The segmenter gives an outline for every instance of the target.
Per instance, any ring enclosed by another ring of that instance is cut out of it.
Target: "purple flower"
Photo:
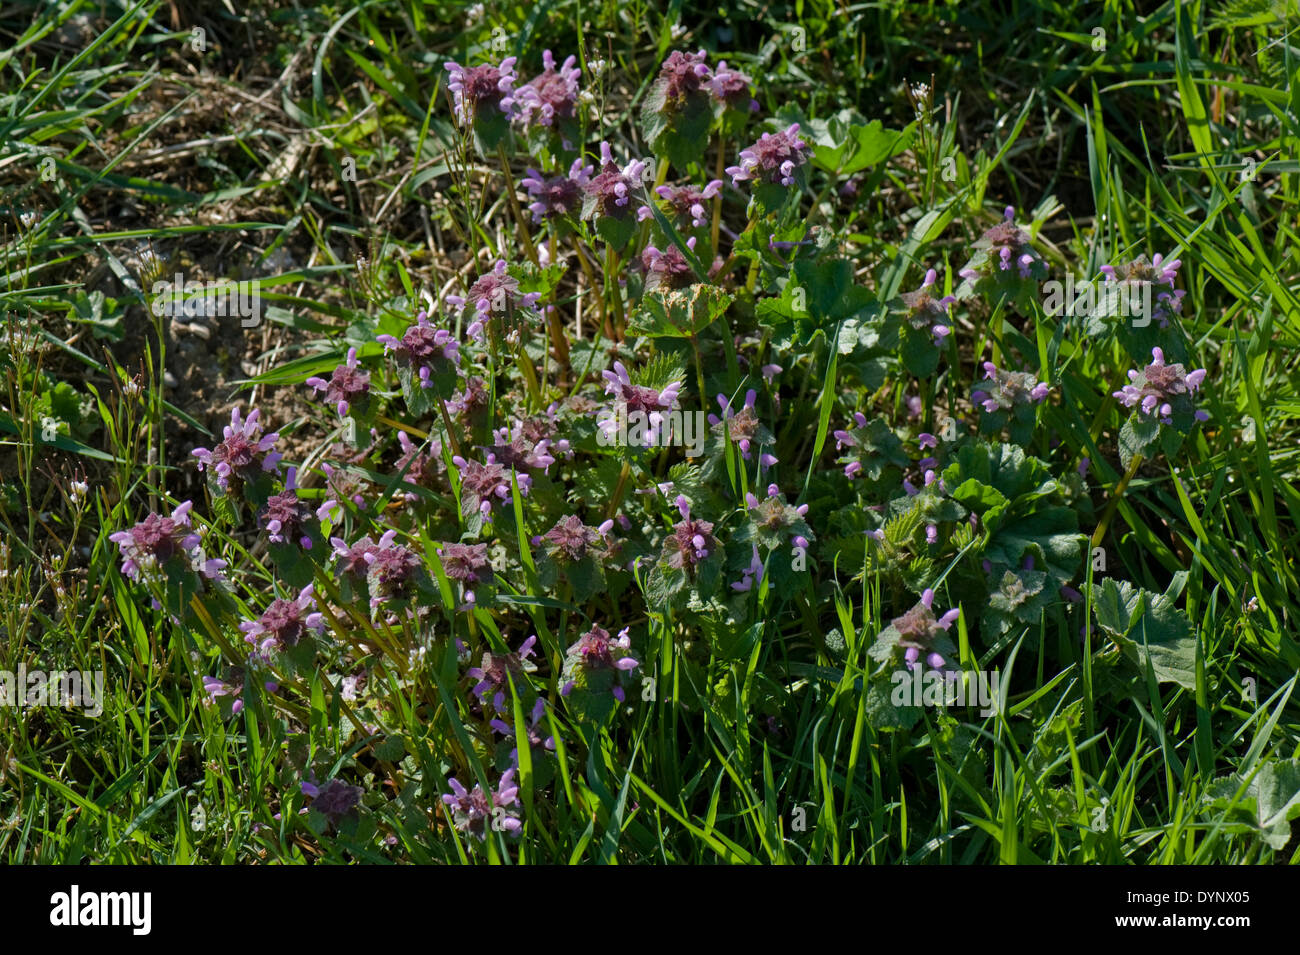
[[[1152,317],[1157,319],[1161,328],[1167,327],[1172,314],[1180,312],[1185,291],[1176,289],[1175,284],[1181,259],[1166,260],[1157,253],[1149,264],[1144,255],[1127,263],[1101,266],[1100,271],[1104,273],[1108,283],[1116,283],[1131,290],[1149,285],[1153,287],[1165,286],[1169,291],[1158,291]]]
[[[210,704],[215,704],[218,697],[227,696],[234,697],[231,709],[232,715],[236,715],[243,710],[244,704],[240,698],[243,688],[242,684],[236,685],[227,683],[215,677],[205,675],[202,679],[204,691]]]
[[[1041,403],[1050,391],[1050,386],[1039,382],[1035,376],[1026,372],[1009,372],[998,368],[991,361],[983,364],[986,378],[980,382],[980,389],[972,392],[972,400],[981,404],[986,412],[1011,411],[1017,404]]]
[[[383,534],[377,544],[363,554],[362,559],[367,563],[367,576],[370,586],[372,607],[377,607],[387,600],[403,600],[410,599],[422,565],[417,555],[406,548],[395,543],[396,531],[390,529]]]
[[[481,785],[476,784],[472,792],[468,790],[453,777],[447,780],[452,793],[442,795],[442,800],[451,811],[454,825],[458,831],[472,835],[481,841],[485,839],[489,828],[515,835],[521,831],[522,825],[517,813],[508,811],[508,807],[519,806],[518,788],[513,781],[515,769],[511,768],[503,773],[495,790],[484,794]]]
[[[678,186],[663,185],[656,188],[655,193],[665,201],[672,213],[680,220],[689,220],[692,227],[699,228],[705,225],[708,215],[705,203],[717,196],[720,192],[723,184],[721,180],[712,180],[702,190],[692,185]]]
[[[691,518],[689,502],[684,495],[678,495],[675,502],[682,517],[664,543],[664,549],[669,567],[691,571],[718,549],[718,543],[712,534],[713,526],[712,522]]]
[[[340,538],[331,538],[331,543],[335,556],[339,558],[338,573],[351,577],[358,581],[365,578],[368,574],[370,565],[366,558],[377,546],[368,535],[363,537],[353,545],[349,546]]]
[[[282,652],[296,646],[308,629],[320,634],[324,628],[323,616],[315,610],[316,605],[312,585],[309,584],[301,590],[295,599],[276,598],[257,620],[240,622],[239,629],[245,633],[245,639],[264,659],[273,651]]]
[[[449,365],[455,366],[459,360],[459,345],[448,331],[436,328],[428,321],[427,312],[421,311],[417,316],[417,323],[407,328],[400,340],[390,335],[384,334],[377,336],[377,340],[385,345],[385,352],[392,351],[400,361],[406,364],[417,373],[422,388],[432,387],[432,376],[435,371],[443,370]]]
[[[742,572],[742,579],[731,584],[732,589],[738,592],[747,592],[757,583],[761,582],[764,572],[764,565],[759,553],[757,546],[753,544],[751,562]]]
[[[745,180],[790,186],[795,184],[794,174],[796,169],[807,162],[810,150],[807,144],[798,137],[799,124],[795,123],[782,132],[762,134],[760,140],[739,153],[739,165],[727,168],[726,172],[732,179],[734,186]]]
[[[913,670],[924,652],[926,663],[934,669],[943,669],[946,664],[945,658],[931,647],[956,621],[960,614],[960,608],[953,609],[936,619],[932,609],[934,594],[933,590],[926,589],[918,603],[904,615],[890,622],[900,635],[898,646],[904,648],[906,665]]]
[[[580,157],[574,160],[567,175],[558,175],[547,178],[537,170],[529,168],[527,177],[520,180],[520,185],[526,190],[531,201],[529,205],[535,224],[547,219],[573,215],[580,209],[584,191],[590,182],[594,166],[584,164]]]
[[[463,67],[453,61],[448,61],[443,65],[450,74],[448,85],[453,94],[456,118],[464,125],[472,124],[478,117],[480,108],[497,109],[509,118],[514,115],[515,96],[513,86],[516,78],[514,68],[516,57],[511,56],[503,59],[498,67],[488,64],[470,68]]]
[[[478,278],[468,290],[468,302],[472,303],[475,311],[475,320],[466,331],[469,336],[476,339],[481,335],[483,324],[489,320],[491,313],[510,314],[519,309],[533,310],[542,295],[536,292],[520,295],[518,281],[508,273],[506,261],[497,260],[492,271]],[[447,302],[461,307],[466,304],[466,299],[459,296],[448,295]]]
[[[129,530],[119,531],[109,536],[109,540],[118,544],[122,561],[122,574],[141,583],[175,561],[190,565],[208,578],[217,578],[226,561],[218,559],[204,560],[201,548],[201,536],[193,530],[189,515],[193,505],[187,500],[176,507],[169,518],[152,513]]]
[[[646,386],[634,384],[625,366],[619,361],[615,361],[612,369],[601,373],[606,382],[606,393],[615,396],[616,409],[605,409],[598,423],[598,427],[608,438],[614,436],[619,430],[619,405],[625,416],[637,412],[643,413],[649,426],[656,433],[664,420],[663,412],[676,408],[681,382],[672,382],[661,390]]]
[[[489,453],[483,463],[458,456],[453,457],[453,463],[460,469],[461,489],[466,506],[478,509],[484,520],[491,520],[493,507],[503,505],[511,499],[511,474],[496,458],[495,454]],[[516,474],[516,479],[521,494],[526,496],[532,480],[527,473]]]
[[[547,550],[550,555],[565,562],[572,563],[583,560],[601,541],[602,531],[585,525],[577,515],[570,515],[558,520],[552,528],[539,538],[547,544]]]
[[[915,330],[930,329],[937,347],[942,341],[951,331],[949,317],[950,306],[958,300],[952,295],[936,298],[931,291],[937,284],[937,271],[929,268],[920,288],[914,292],[904,293],[901,298],[906,308],[906,320]]]
[[[543,735],[545,731],[542,721],[545,711],[545,701],[539,697],[533,706],[527,728],[528,741],[531,749],[541,749],[549,751],[554,751],[556,747],[554,737],[550,735]],[[488,722],[492,729],[504,736],[511,737],[515,735],[514,729],[499,718],[494,718]],[[517,746],[511,753],[511,762],[517,766],[518,762],[518,751]]]
[[[609,144],[603,141],[600,146],[601,156],[600,172],[584,185],[583,219],[611,217],[622,219],[632,214],[631,199],[635,188],[640,185],[643,176],[648,170],[647,164],[640,160],[631,160],[621,169],[614,161]]]
[[[1152,350],[1153,361],[1141,371],[1131,370],[1127,373],[1131,383],[1112,394],[1126,407],[1140,409],[1143,414],[1158,416],[1163,424],[1173,424],[1172,413],[1187,411],[1192,409],[1191,396],[1199,389],[1206,375],[1205,368],[1187,372],[1181,363],[1166,364],[1162,349],[1155,346]],[[1208,420],[1209,414],[1197,409],[1194,417],[1199,421]]]
[[[575,108],[578,100],[581,69],[576,66],[576,57],[570,54],[558,68],[552,52],[548,49],[543,51],[543,72],[518,89],[514,95],[519,117],[526,124],[535,122],[547,127],[553,126],[556,120],[572,119],[575,115]]]
[[[694,54],[672,51],[664,62],[655,83],[655,91],[651,99],[657,106],[656,112],[667,114],[676,113],[685,107],[689,100],[699,94],[710,76],[710,70],[706,62],[707,54],[701,50]]]
[[[287,470],[285,489],[281,493],[270,497],[260,518],[260,522],[273,542],[282,543],[294,539],[305,551],[312,548],[312,539],[305,531],[305,527],[311,516],[310,508],[300,500],[297,494],[296,475],[297,469],[292,467]]]
[[[437,550],[445,575],[450,579],[465,585],[475,585],[488,582],[492,579],[493,573],[485,544],[447,543]]]
[[[358,368],[356,347],[348,350],[345,364],[336,367],[329,381],[316,377],[307,378],[305,383],[318,392],[324,392],[326,401],[335,407],[340,418],[346,416],[351,406],[369,393],[369,373]]]
[[[565,651],[579,669],[588,674],[599,671],[630,671],[641,664],[630,655],[630,643],[629,628],[622,629],[616,638],[612,638],[608,632],[596,624]],[[621,686],[614,682],[612,690],[614,696],[621,702],[626,698]],[[570,679],[562,689],[562,695],[568,696],[576,682]]]
[[[806,550],[809,545],[808,539],[805,535],[811,533],[804,520],[809,509],[807,504],[792,506],[787,503],[777,484],[773,483],[767,487],[767,496],[761,500],[751,492],[746,494],[745,501],[761,538],[770,549],[778,545],[781,533],[789,529],[794,531],[792,544]]]
[[[484,653],[480,666],[471,668],[467,672],[467,676],[478,681],[471,691],[485,708],[490,705],[497,713],[507,713],[505,691],[509,688],[512,675],[517,685],[525,673],[536,669],[535,665],[527,662],[537,641],[536,635],[532,635],[522,643],[517,652],[504,654]]]
[[[225,491],[229,490],[232,476],[237,482],[254,479],[258,473],[276,470],[281,454],[272,450],[279,438],[279,433],[263,435],[260,420],[260,410],[252,409],[246,419],[241,419],[239,408],[234,408],[231,414],[231,424],[223,428],[223,441],[213,449],[196,448],[191,452],[199,461],[199,470],[213,468],[217,475],[217,484]]]
[[[657,288],[678,289],[690,286],[695,280],[693,269],[682,252],[674,245],[670,245],[664,252],[652,245],[647,245],[642,254],[642,263],[646,273],[645,290],[650,291]],[[685,243],[693,253],[697,239],[690,237]]]
[[[555,460],[552,449],[563,454],[569,451],[568,439],[555,440],[556,429],[553,423],[544,417],[533,417],[512,426],[501,427],[493,432],[494,446],[487,448],[504,467],[518,470],[533,469],[546,473]]]
[[[710,414],[707,419],[710,425],[721,433],[725,421],[725,432],[730,441],[737,445],[743,459],[749,461],[756,446],[770,443],[773,439],[772,435],[764,429],[754,409],[757,395],[753,388],[746,391],[744,406],[738,412],[734,410],[728,397],[722,394],[717,394],[716,399],[723,413],[722,417]],[[760,455],[760,470],[764,470],[779,462],[773,454],[765,453]]]
[[[751,96],[752,79],[740,71],[729,68],[725,60],[719,62],[706,84],[713,96],[727,107],[736,110],[752,112],[758,110],[758,103]]]
[[[1031,247],[1029,234],[1015,224],[1015,210],[1013,206],[1007,206],[1004,211],[1004,221],[985,231],[974,244],[977,253],[967,267],[958,272],[960,276],[972,282],[978,282],[980,278],[1016,269],[1020,277],[1025,279],[1046,276],[1046,268],[1037,252]]]
[[[322,463],[322,470],[326,477],[326,498],[316,512],[317,518],[322,521],[331,520],[338,523],[342,518],[340,501],[349,500],[359,508],[365,508],[365,497],[360,493],[362,484],[353,473],[347,470],[336,468],[329,463]]]

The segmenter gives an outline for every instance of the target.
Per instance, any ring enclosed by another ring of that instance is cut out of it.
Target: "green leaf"
[[[1099,627],[1118,644],[1127,656],[1145,670],[1149,662],[1158,682],[1172,682],[1189,689],[1195,689],[1196,642],[1187,617],[1166,596],[1136,588],[1127,582],[1107,577],[1099,589],[1094,585],[1093,603]]]
[[[728,309],[733,297],[718,286],[695,283],[684,290],[655,289],[646,293],[642,301],[643,309],[636,314],[629,324],[629,331],[652,337],[688,338],[707,328]]]
[[[1291,821],[1300,816],[1300,760],[1267,761],[1246,787],[1240,799],[1235,795],[1242,789],[1243,779],[1239,774],[1216,779],[1207,790],[1211,809],[1220,813],[1230,810],[1245,816],[1261,838],[1274,850],[1281,850],[1288,844],[1291,834]]]

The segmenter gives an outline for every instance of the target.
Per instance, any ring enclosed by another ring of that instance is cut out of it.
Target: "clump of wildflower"
[[[516,91],[515,100],[519,117],[525,124],[536,123],[546,127],[553,127],[557,122],[574,118],[579,92],[580,68],[576,66],[576,57],[570,54],[558,68],[551,50],[543,50],[543,71]]]
[[[452,371],[459,361],[459,345],[447,330],[434,327],[429,321],[427,313],[423,310],[417,314],[417,323],[407,328],[401,339],[385,334],[378,335],[376,340],[385,345],[385,352],[392,351],[404,367],[416,375],[421,388],[432,388],[434,375]]]
[[[494,444],[489,450],[504,467],[518,470],[535,469],[545,473],[556,460],[551,452],[552,446],[561,453],[568,451],[568,440],[554,441],[555,427],[544,418],[531,418],[512,426],[504,426],[493,432]]]
[[[1182,300],[1187,292],[1174,288],[1181,263],[1179,259],[1166,260],[1158,253],[1149,263],[1144,255],[1127,263],[1101,266],[1100,271],[1105,274],[1107,283],[1115,283],[1125,291],[1132,293],[1140,292],[1146,286],[1158,289],[1163,286],[1168,290],[1156,290],[1152,317],[1158,321],[1161,328],[1168,327],[1172,315],[1181,311]]]
[[[579,158],[573,161],[567,175],[545,176],[536,169],[527,169],[527,177],[520,180],[520,184],[527,192],[530,200],[529,208],[534,222],[539,223],[545,220],[574,215],[581,207],[584,193],[590,181],[594,167],[585,163]]]
[[[326,498],[315,513],[320,521],[331,520],[337,523],[342,519],[341,501],[350,500],[357,508],[364,508],[366,503],[362,492],[362,482],[351,470],[335,467],[329,463],[322,463],[322,470],[326,477]]]
[[[1031,247],[1029,234],[1015,223],[1015,208],[1008,205],[1004,211],[1004,221],[985,231],[974,244],[975,255],[959,275],[974,284],[986,277],[1000,277],[1005,273],[1013,273],[1024,279],[1042,279],[1048,272],[1040,255]]]
[[[554,737],[546,733],[542,720],[545,714],[545,700],[539,697],[532,708],[526,730],[530,749],[537,750],[554,751],[556,747]],[[514,737],[515,729],[497,717],[488,722],[493,730],[507,737]],[[518,751],[517,747],[511,752],[511,760],[516,766],[518,762]]]
[[[1152,350],[1153,361],[1141,371],[1132,370],[1128,372],[1130,383],[1112,394],[1126,407],[1139,409],[1145,415],[1158,417],[1163,424],[1172,425],[1174,413],[1185,413],[1192,410],[1192,396],[1200,387],[1207,373],[1204,368],[1188,372],[1181,363],[1167,364],[1161,348],[1155,346]],[[1195,421],[1208,421],[1209,414],[1199,409],[1194,411]]]
[[[758,110],[760,104],[751,96],[752,80],[748,75],[729,67],[724,59],[719,62],[706,84],[713,96],[727,108],[743,112],[753,112]]]
[[[447,302],[459,307],[464,306],[467,301],[473,305],[475,319],[467,329],[467,334],[473,338],[478,338],[492,314],[512,315],[519,310],[533,310],[540,299],[540,292],[520,294],[518,280],[508,273],[506,260],[501,259],[496,262],[492,271],[478,278],[469,288],[467,299],[456,295],[447,295]]]
[[[511,500],[511,473],[492,453],[488,453],[483,463],[457,455],[452,458],[453,462],[460,470],[461,487],[466,516],[477,510],[484,520],[491,520],[493,508]],[[531,475],[520,473],[515,476],[521,494],[526,496],[531,485]]]
[[[642,254],[642,264],[646,274],[645,289],[651,291],[658,288],[671,289],[684,288],[694,283],[695,277],[692,267],[678,247],[670,244],[665,252],[652,245],[647,245]],[[685,243],[693,253],[696,243],[695,237],[691,237]]]
[[[991,413],[1012,411],[1019,405],[1042,402],[1050,392],[1050,386],[1039,382],[1035,376],[1027,372],[1010,372],[999,368],[990,361],[983,364],[985,379],[979,383],[981,388],[972,393],[972,400],[982,406],[986,412]]]
[[[502,114],[508,119],[513,117],[516,99],[514,89],[516,56],[503,59],[499,65],[487,64],[466,68],[450,60],[443,65],[450,75],[448,85],[453,95],[455,116],[464,125],[471,125],[484,116],[484,111]]]
[[[739,164],[725,169],[736,187],[743,181],[752,180],[756,182],[789,187],[795,184],[795,171],[807,162],[810,152],[808,144],[798,137],[799,123],[793,123],[786,130],[775,133],[764,133],[758,141],[739,153]]]
[[[682,519],[674,525],[673,532],[664,542],[665,555],[669,567],[692,571],[718,549],[718,543],[712,533],[713,523],[691,517],[689,502],[684,495],[678,495],[675,502]]]
[[[469,792],[454,776],[447,780],[452,793],[442,795],[442,800],[451,811],[453,823],[458,831],[469,834],[483,842],[489,829],[516,835],[522,830],[522,823],[516,812],[510,809],[519,805],[518,788],[514,783],[514,771],[512,767],[503,773],[496,788],[485,793],[480,785],[476,784],[473,790]]]
[[[375,543],[367,534],[350,547],[342,538],[335,537],[330,540],[334,554],[339,560],[337,570],[339,574],[357,581],[364,580],[368,574],[370,566],[367,557],[376,547]]]
[[[585,184],[582,212],[582,218],[595,220],[598,224],[601,219],[626,220],[634,213],[631,203],[634,189],[640,184],[648,168],[644,161],[633,159],[620,168],[614,160],[608,141],[600,144],[601,161],[600,171]]]
[[[914,331],[928,330],[932,335],[935,346],[939,346],[943,340],[951,331],[949,315],[951,305],[958,300],[952,295],[937,297],[932,292],[937,283],[937,271],[929,268],[920,288],[912,292],[904,293],[901,298],[906,310],[904,319]]]
[[[701,229],[706,223],[708,214],[705,203],[719,195],[723,184],[721,180],[712,180],[701,189],[691,185],[677,186],[663,185],[656,188],[655,192],[667,205],[670,212],[680,221],[689,221],[692,227]],[[651,209],[647,206],[638,211],[638,218],[644,220],[652,217]]]
[[[926,588],[919,602],[902,616],[891,620],[891,626],[898,633],[897,646],[904,649],[904,660],[908,668],[914,670],[921,659],[933,669],[942,669],[948,664],[941,651],[951,654],[955,649],[945,634],[957,620],[960,614],[960,608],[952,609],[936,619],[933,609],[934,591]]]
[[[627,415],[637,412],[644,414],[649,425],[657,430],[664,420],[663,413],[676,408],[681,382],[673,382],[661,389],[634,384],[625,366],[619,361],[614,361],[613,370],[605,370],[602,375],[606,382],[606,393],[614,396],[617,404],[622,405]],[[618,431],[617,415],[603,417],[598,426],[608,435]]]
[[[277,543],[296,542],[305,550],[311,549],[313,542],[307,529],[312,516],[310,508],[298,498],[296,480],[297,469],[290,467],[287,472],[284,490],[268,499],[259,521],[267,531],[270,540]]]
[[[751,460],[754,451],[773,442],[775,438],[761,423],[755,411],[757,393],[753,388],[746,391],[744,406],[738,411],[733,408],[730,400],[726,395],[718,394],[716,398],[722,412],[722,417],[710,414],[707,419],[710,425],[720,436],[725,433],[726,437],[737,446],[743,459],[747,461]],[[778,459],[771,453],[763,452],[759,454],[760,472],[778,463]]]
[[[672,51],[663,63],[648,100],[654,103],[654,111],[664,114],[672,114],[685,108],[690,100],[700,94],[711,73],[706,61],[708,55],[702,49],[695,54]]]
[[[234,408],[231,414],[231,424],[223,428],[223,440],[214,449],[196,448],[191,452],[198,460],[200,470],[211,468],[215,473],[218,486],[224,491],[229,491],[232,478],[238,485],[245,481],[254,480],[259,474],[276,470],[282,454],[272,450],[279,438],[279,432],[263,435],[260,420],[260,409],[252,409],[246,419],[241,418],[239,408]]]
[[[390,600],[401,601],[410,599],[417,583],[422,565],[418,556],[408,549],[395,543],[396,530],[387,530],[375,546],[364,553],[363,558],[367,565],[367,577],[370,589],[372,609]]]
[[[448,414],[455,415],[458,423],[468,430],[473,430],[486,420],[487,411],[491,403],[491,397],[484,380],[476,375],[465,378],[463,389],[454,393],[447,403]]]
[[[254,647],[256,652],[264,658],[273,651],[283,652],[296,646],[308,631],[322,632],[324,628],[323,617],[316,609],[313,587],[309,584],[302,589],[295,599],[276,598],[257,620],[240,622],[239,629],[244,632],[246,641]]]
[[[357,349],[353,347],[348,350],[345,363],[335,368],[329,381],[314,376],[306,379],[305,383],[316,391],[324,393],[324,399],[335,408],[340,418],[345,417],[352,406],[362,401],[369,393],[369,373],[358,368]]]
[[[468,608],[476,604],[476,588],[493,580],[493,569],[486,544],[447,543],[437,550],[445,576],[461,585],[463,601]]]
[[[809,507],[806,503],[794,507],[787,503],[775,482],[766,488],[766,498],[760,499],[750,491],[745,498],[749,516],[759,539],[768,550],[781,544],[786,533],[792,534],[791,544],[805,551],[810,545],[809,537],[812,533],[805,520]]]
[[[630,653],[630,639],[628,627],[621,630],[617,637],[611,637],[609,633],[598,625],[593,625],[592,629],[585,633],[566,650],[565,682],[561,694],[568,697],[581,679],[585,688],[592,688],[593,676],[600,676],[599,682],[609,681],[612,694],[620,703],[626,699],[623,688],[613,679],[617,673],[636,669],[640,664]]]
[[[886,422],[879,418],[869,421],[863,413],[856,411],[853,415],[854,428],[848,429],[838,429],[833,432],[837,450],[852,449],[854,457],[844,463],[844,475],[851,479],[862,477],[874,482],[880,481],[889,468],[903,469],[910,465],[910,460],[903,450],[901,441]]]
[[[216,704],[219,697],[232,697],[231,714],[236,715],[242,711],[244,703],[241,697],[243,688],[242,683],[238,684],[228,683],[212,676],[203,676],[202,681],[204,690],[210,704]]]
[[[536,666],[529,661],[534,652],[533,648],[537,641],[536,635],[532,635],[522,643],[518,651],[504,654],[484,652],[480,666],[467,670],[467,676],[478,681],[471,691],[485,708],[489,706],[499,713],[507,712],[505,692],[509,689],[512,676],[518,686],[524,674],[536,670]]]
[[[226,561],[218,559],[203,559],[201,544],[202,539],[192,526],[190,516],[193,504],[188,500],[178,505],[169,517],[152,513],[131,529],[117,532],[109,536],[109,540],[118,544],[122,562],[121,569],[124,575],[139,582],[152,577],[165,575],[169,569],[190,568],[197,563],[196,569],[209,578],[217,578]]]
[[[584,524],[578,516],[570,515],[559,519],[553,527],[538,539],[546,547],[548,556],[572,563],[585,559],[591,550],[595,549],[612,527],[614,523],[612,519],[602,523],[599,528],[593,528]]]

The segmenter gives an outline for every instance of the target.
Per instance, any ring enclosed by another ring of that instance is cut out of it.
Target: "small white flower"
[[[70,483],[70,490],[73,500],[79,505],[83,503],[88,493],[89,488],[87,482],[75,480]]]

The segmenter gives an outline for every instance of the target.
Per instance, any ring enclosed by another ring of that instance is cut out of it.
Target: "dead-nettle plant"
[[[617,734],[637,700],[715,710],[733,705],[729,679],[773,640],[800,654],[778,620],[853,622],[846,574],[866,583],[880,627],[863,644],[872,661],[858,686],[877,730],[909,728],[933,705],[1001,706],[1011,679],[987,661],[1050,620],[1078,629],[1085,581],[1111,602],[1097,624],[1127,654],[1134,607],[1155,597],[1114,578],[1099,541],[1127,482],[1089,478],[1088,459],[1057,451],[1085,407],[1098,449],[1130,477],[1142,455],[1172,454],[1203,418],[1193,399],[1205,380],[1179,330],[1178,260],[1138,257],[1102,268],[1103,283],[1052,280],[1032,216],[978,213],[900,259],[863,244],[834,200],[861,175],[924,149],[935,166],[938,142],[843,110],[824,120],[787,106],[774,118],[757,110],[751,78],[704,51],[672,51],[648,82],[634,130],[602,126],[592,118],[592,79],[571,55],[500,56],[447,64],[449,118],[457,133],[445,156],[465,264],[420,301],[366,283],[370,312],[335,340],[314,343],[291,367],[328,441],[290,468],[279,426],[257,408],[236,409],[212,446],[192,449],[207,496],[165,503],[114,534],[124,575],[200,640],[208,668],[201,689],[225,718],[251,707],[295,712],[326,673],[353,730],[377,724],[392,693],[471,729],[440,757],[438,824],[471,851],[499,851],[546,819],[559,753],[594,744],[596,726]],[[407,765],[408,752],[396,746],[354,773],[342,753],[301,765],[294,800],[321,833],[345,830],[392,796],[378,781],[355,787],[375,765]],[[1064,373],[1041,356],[1065,337],[1109,340],[1140,368],[1129,372],[1101,358],[1099,381]],[[201,291],[178,278],[153,289],[155,315],[190,307]],[[812,648],[808,663],[862,668],[841,631]],[[976,236],[960,269],[943,244]],[[912,91],[923,121],[934,111],[929,87]],[[251,303],[225,298],[234,315],[257,313],[256,285]],[[633,81],[607,66],[599,91]],[[1095,526],[1095,550],[1085,550],[1080,517]]]

